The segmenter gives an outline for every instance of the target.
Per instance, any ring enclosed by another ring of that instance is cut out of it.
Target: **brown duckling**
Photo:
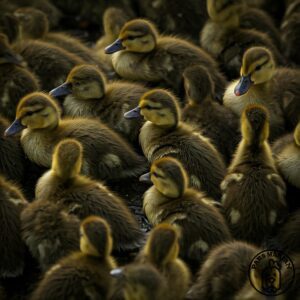
[[[277,63],[282,64],[284,63],[284,59],[277,48],[267,34],[253,29],[248,29],[240,28],[240,23],[243,23],[243,17],[242,13],[244,10],[241,1],[211,0],[207,0],[207,7],[210,18],[202,30],[200,36],[200,43],[202,47],[216,59],[220,62],[221,67],[225,72],[229,79],[234,79],[238,77],[243,55],[248,48],[254,46],[263,46],[268,48],[272,53]],[[262,23],[263,28],[267,26]],[[246,13],[250,8],[246,8]]]
[[[277,223],[281,221],[286,210],[285,193],[285,184],[278,172],[275,166],[270,147],[267,141],[269,132],[269,125],[268,112],[263,106],[257,105],[249,105],[243,113],[241,120],[241,125],[242,139],[238,147],[234,157],[228,169],[228,172],[221,186],[223,193],[222,202],[229,226],[235,238],[258,244],[266,240],[273,230]]]
[[[154,185],[145,192],[143,202],[143,207],[145,214],[152,225],[156,225],[162,223],[168,223],[173,225],[177,228],[179,233],[180,257],[184,258],[193,268],[198,267],[204,257],[210,249],[218,244],[231,239],[231,235],[223,217],[216,207],[215,209],[213,199],[207,197],[201,192],[188,187],[188,180],[186,172],[179,161],[170,157],[165,157],[154,161],[151,167],[150,173],[144,175],[139,179],[142,181],[150,178]]]
[[[21,57],[13,51],[8,42],[6,35],[0,33],[0,110],[2,115],[11,120],[15,119],[14,118],[16,107],[19,100],[28,93],[33,92],[39,89],[39,85],[38,81],[34,75],[22,65],[24,63]]]
[[[111,229],[104,219],[94,216],[90,216],[81,223],[80,230],[80,248],[81,252],[76,252],[65,257],[52,267],[45,275],[30,298],[32,300],[75,299],[80,299],[84,300],[93,299],[108,299],[111,292],[113,280],[110,275],[110,270],[116,267],[115,261],[111,255],[113,241],[111,235]]]
[[[26,40],[16,43],[12,47],[13,51],[14,51],[22,56],[26,62],[28,67],[40,80],[41,88],[44,90],[49,91],[53,86],[57,86],[63,83],[66,77],[73,67],[84,62],[81,58],[61,48],[46,42],[38,40]]]
[[[161,85],[165,87],[172,88],[175,92],[180,94],[182,90],[182,73],[186,67],[197,64],[204,66],[208,68],[216,87],[216,92],[219,96],[223,96],[225,81],[223,75],[218,71],[217,64],[210,55],[200,48],[185,40],[169,36],[160,36],[154,24],[149,21],[141,19],[135,19],[126,23],[123,27],[116,41],[105,49],[106,53],[110,54],[114,53],[112,57],[112,63],[115,70],[121,77],[132,80],[138,80]]]
[[[23,211],[21,215],[22,229],[22,237],[30,251],[31,254],[39,263],[40,268],[45,271],[63,257],[78,249],[79,241],[79,226],[80,222],[76,216],[70,215],[66,212],[62,210],[62,207],[49,201],[44,200],[36,200],[29,204]]]
[[[161,0],[157,1],[149,0],[145,0],[141,1],[137,1],[139,15],[149,19],[155,23],[162,31],[169,34],[185,36],[197,43],[197,39],[199,31],[203,26],[208,17],[206,7],[206,0],[197,0],[199,1],[189,0],[185,1],[183,6],[182,0]]]
[[[114,250],[121,251],[136,249],[143,243],[144,236],[137,222],[121,198],[120,198],[102,184],[80,174],[82,163],[83,149],[81,144],[75,140],[71,139],[64,139],[55,148],[52,161],[52,168],[41,177],[36,186],[36,199],[48,199],[62,206],[68,213],[77,215],[81,220],[91,215],[99,216],[105,218],[111,227],[114,241]]]
[[[78,39],[67,34],[62,32],[49,32],[49,22],[46,14],[38,9],[31,7],[24,7],[16,10],[14,14],[17,18],[19,22],[19,40],[34,39],[39,39],[59,47],[75,55],[80,58],[86,63],[97,65],[101,69],[105,70],[108,68],[103,64],[102,64],[88,47]]]
[[[145,263],[146,262],[150,263],[156,267],[167,280],[168,288],[168,295],[170,299],[184,299],[184,298],[189,286],[191,277],[190,271],[183,261],[178,257],[179,249],[178,234],[175,227],[166,223],[158,225],[152,230],[145,246],[138,257],[138,261]]]
[[[21,233],[21,226],[20,215],[22,211],[28,203],[22,194],[19,188],[11,182],[7,181],[4,177],[0,176],[0,225],[1,229],[0,236],[0,254],[1,258],[0,271],[0,279],[15,277],[19,276],[23,273],[25,262],[25,245],[22,240]]]
[[[298,111],[289,111],[291,106],[296,107],[300,94],[300,71],[286,68],[280,68],[276,69],[275,62],[271,53],[267,48],[259,47],[251,47],[244,53],[241,69],[241,78],[232,82],[227,88],[223,99],[224,105],[232,109],[236,114],[241,115],[243,111],[248,104],[262,104],[268,108],[270,115],[270,139],[273,140],[284,133],[285,124],[284,123],[284,117],[295,126],[298,122],[299,106]]]
[[[118,291],[118,296],[113,296],[112,299],[137,300],[164,300],[173,299],[169,297],[169,290],[165,279],[162,274],[158,273],[160,272],[150,264],[146,264],[134,263],[121,268],[114,269],[110,272],[111,276],[117,279],[117,286],[120,291]]]
[[[109,6],[104,12],[102,17],[103,27],[103,35],[97,41],[94,49],[97,55],[101,61],[106,61],[112,68],[111,56],[106,55],[104,50],[107,46],[115,41],[118,37],[121,30],[125,23],[129,21],[131,18],[124,10],[117,7]]]
[[[285,180],[287,184],[287,196],[286,198],[289,205],[290,210],[295,210],[300,208],[299,197],[300,199],[300,120],[293,133],[288,134],[276,140],[272,147],[272,149],[277,167]]]
[[[282,23],[280,28],[281,30],[281,34],[284,46],[283,50],[285,55],[291,64],[295,64],[298,68],[300,65],[300,57],[298,49],[300,48],[300,43],[299,45],[300,37],[300,1],[296,0],[289,4],[286,10],[285,16]]]
[[[220,104],[213,100],[215,92],[214,89],[214,84],[208,71],[204,67],[198,66],[193,66],[186,69],[183,74],[184,79],[184,83],[187,101],[182,113],[182,118],[185,122],[194,124],[200,129],[204,136],[208,137],[225,159],[228,164],[231,160],[232,156],[240,139],[239,126],[239,120],[235,113],[228,108]]]
[[[221,156],[209,140],[187,124],[181,121],[181,114],[177,99],[172,93],[165,90],[157,89],[145,93],[141,98],[138,107],[124,115],[127,118],[134,118],[142,115],[147,121],[140,130],[140,141],[144,154],[151,163],[160,157],[170,156],[174,157],[181,161],[187,171],[191,185],[206,192],[209,196],[218,201],[221,195],[220,188],[220,184],[224,177],[225,173],[225,167]]]
[[[29,94],[23,98],[19,103],[16,114],[16,119],[6,131],[6,135],[13,135],[23,130],[21,137],[21,143],[24,151],[30,160],[41,166],[50,168],[54,147],[62,140],[66,138],[72,138],[76,139],[82,143],[84,150],[84,156],[82,169],[82,173],[98,179],[117,179],[140,175],[145,169],[145,159],[135,153],[129,144],[114,132],[99,121],[85,118],[69,119],[60,119],[60,111],[55,101],[49,96],[43,93],[37,92]]]
[[[140,98],[147,90],[144,86],[136,83],[117,81],[107,83],[105,78],[99,69],[91,65],[81,65],[73,68],[69,74],[65,83],[51,91],[50,94],[55,97],[60,96],[66,96],[63,105],[65,114],[74,117],[83,117],[98,118],[108,126],[122,135],[132,142],[137,142],[140,129],[143,123],[141,119],[127,121],[123,116],[125,112],[137,106]]]
[[[9,139],[4,136],[5,129],[10,125],[9,121],[5,119],[0,116],[0,174],[4,175],[8,179],[19,184],[21,184],[24,176],[25,168],[24,162],[25,156],[18,137],[14,137]]]
[[[191,300],[205,299],[216,300],[230,300],[234,299],[234,295],[248,282],[248,274],[249,266],[252,260],[260,251],[260,250],[253,245],[239,241],[234,241],[232,242],[224,243],[214,248],[208,255],[205,261],[199,271],[196,281],[187,294],[186,299]]]

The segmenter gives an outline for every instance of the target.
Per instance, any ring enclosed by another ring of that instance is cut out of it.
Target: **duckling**
[[[228,299],[233,299],[234,296],[248,280],[248,270],[252,260],[261,250],[255,246],[241,241],[232,241],[220,245],[211,250],[199,271],[196,281],[187,294],[186,299],[190,300],[207,299],[215,300]]]
[[[154,1],[150,0],[146,0],[142,1],[137,1],[139,14],[144,17],[149,19],[155,23],[160,28],[165,32],[169,34],[178,34],[181,36],[186,36],[190,39],[196,42],[199,30],[204,24],[208,17],[206,7],[206,0],[198,0],[200,1],[189,0],[185,1],[183,6],[182,1],[178,0],[173,1],[165,0]]]
[[[63,258],[48,271],[40,282],[30,298],[32,300],[38,300],[42,299],[46,300],[61,299],[80,299],[84,300],[91,299],[108,299],[111,292],[113,282],[109,272],[117,266],[111,254],[113,241],[111,235],[111,229],[104,219],[94,216],[90,216],[83,221],[80,226],[80,248],[81,252],[75,252]]]
[[[16,107],[19,100],[28,93],[33,92],[39,89],[39,84],[37,78],[28,70],[22,66],[23,61],[21,57],[15,53],[13,51],[8,42],[7,36],[0,33],[0,110],[2,115],[11,120],[15,119],[14,118]]]
[[[117,7],[110,6],[104,11],[102,19],[103,25],[103,35],[98,39],[94,48],[95,51],[100,60],[105,62],[112,66],[111,57],[105,54],[105,47],[110,44],[114,42],[118,37],[121,30],[124,24],[130,20],[131,18],[125,11]]]
[[[134,152],[129,144],[114,132],[99,121],[95,120],[82,118],[61,120],[60,115],[60,111],[55,101],[49,96],[40,92],[34,92],[22,98],[18,105],[16,115],[16,119],[9,128],[4,132],[7,136],[15,134],[23,130],[21,137],[21,143],[24,150],[29,159],[40,166],[50,168],[54,148],[59,142],[65,138],[72,138],[76,139],[82,143],[84,150],[84,154],[82,170],[83,174],[99,179],[117,179],[139,175],[146,169],[145,159]]]
[[[157,89],[145,93],[141,98],[137,108],[128,112],[124,115],[127,118],[134,118],[142,115],[147,121],[141,129],[139,139],[144,154],[151,163],[160,157],[171,156],[177,158],[182,162],[189,175],[190,184],[194,187],[205,191],[208,195],[218,201],[221,195],[220,188],[220,184],[225,174],[225,168],[224,163],[219,153],[206,137],[202,135],[196,130],[180,120],[181,114],[177,99],[172,93],[165,90]]]
[[[146,264],[134,263],[121,268],[113,269],[110,273],[112,277],[117,279],[117,284],[119,291],[120,295],[111,298],[113,299],[136,300],[163,300],[170,299],[169,294],[170,290],[168,289],[166,281],[162,274],[158,273],[160,272],[150,264]]]
[[[296,112],[285,113],[282,109],[288,111],[290,106],[296,107],[300,94],[300,71],[291,69],[283,68],[276,69],[275,62],[271,53],[268,49],[261,47],[252,47],[247,50],[243,57],[243,62],[241,68],[241,76],[240,80],[234,80],[227,88],[223,100],[224,105],[232,109],[236,114],[241,115],[246,106],[251,103],[258,104],[262,104],[268,108],[270,115],[270,141],[283,134],[285,126],[284,120],[284,116],[288,119],[292,116],[292,124],[297,119],[296,114],[299,114],[299,110]]]
[[[296,65],[298,68],[300,65],[300,56],[298,50],[300,46],[299,44],[300,32],[299,27],[300,29],[300,1],[295,1],[289,5],[286,10],[285,16],[282,23],[280,28],[281,30],[281,36],[283,41],[284,47],[283,51],[285,55],[288,59],[290,63]]]
[[[132,142],[137,142],[140,129],[143,123],[140,119],[129,121],[123,118],[125,112],[137,106],[139,99],[147,90],[144,86],[136,83],[117,81],[107,83],[104,76],[100,70],[91,65],[81,65],[73,68],[69,74],[65,83],[50,92],[51,96],[67,96],[64,101],[63,105],[65,114],[74,117],[87,117],[98,118],[108,126],[116,131]]]
[[[285,180],[287,184],[287,196],[286,198],[289,205],[290,210],[294,211],[300,207],[299,201],[300,193],[300,180],[299,176],[300,164],[300,120],[293,133],[288,134],[280,138],[272,145],[272,149],[277,167]]]
[[[81,58],[61,48],[46,42],[37,40],[26,40],[24,41],[15,43],[12,47],[13,51],[14,51],[22,56],[26,62],[28,67],[40,80],[41,88],[46,91],[50,91],[53,87],[53,86],[57,86],[63,83],[65,78],[73,67],[79,64],[83,64],[84,62]]]
[[[132,80],[139,80],[161,85],[165,87],[172,88],[178,95],[182,89],[182,73],[186,67],[197,64],[207,67],[216,86],[216,92],[219,96],[223,95],[224,90],[224,86],[226,82],[222,74],[218,71],[216,62],[210,55],[200,48],[187,41],[177,38],[169,36],[160,36],[155,26],[152,22],[141,19],[135,19],[126,23],[123,27],[117,40],[106,48],[105,51],[108,55],[114,53],[112,57],[112,63],[115,70],[121,77]]]
[[[180,259],[178,258],[179,250],[178,233],[174,227],[166,223],[157,225],[152,231],[145,246],[138,258],[138,260],[144,263],[148,262],[155,266],[161,273],[167,281],[169,291],[168,295],[170,299],[184,299],[190,283],[191,275],[189,270],[185,263]]]
[[[80,223],[77,217],[69,214],[61,209],[62,207],[44,199],[31,202],[22,212],[21,217],[22,237],[28,248],[31,254],[38,262],[41,269],[45,271],[58,261],[58,260],[74,251],[78,250],[79,238],[79,227]]]
[[[231,239],[231,235],[223,217],[218,210],[213,204],[213,199],[206,197],[204,193],[197,191],[192,188],[188,188],[188,178],[182,164],[176,159],[169,157],[165,157],[154,161],[151,167],[150,173],[144,175],[139,179],[143,181],[150,178],[154,185],[148,189],[144,195],[143,203],[143,207],[145,214],[152,225],[156,225],[162,223],[168,223],[174,225],[177,229],[179,233],[180,255],[191,267],[197,268],[205,256],[211,248],[223,242]]]
[[[185,122],[194,124],[199,128],[204,135],[211,139],[212,142],[225,159],[226,163],[230,162],[233,153],[240,139],[239,126],[239,121],[237,116],[228,108],[220,104],[213,100],[215,92],[214,89],[214,84],[208,72],[208,70],[200,66],[193,66],[186,69],[183,74],[187,103],[184,108],[182,114],[182,118]]]
[[[4,130],[9,126],[9,121],[5,119],[0,116],[0,174],[4,175],[8,179],[21,185],[24,175],[25,169],[24,161],[25,157],[23,150],[17,137],[9,139],[4,137]]]
[[[121,198],[116,195],[101,183],[88,178],[80,174],[82,163],[83,149],[81,144],[73,139],[66,139],[57,144],[54,150],[51,169],[40,178],[36,186],[36,199],[48,199],[57,203],[64,208],[67,212],[75,215],[82,219],[90,215],[99,216],[105,218],[111,227],[114,241],[114,250],[121,251],[137,249],[143,241],[143,234],[139,227],[137,222]]]
[[[83,44],[80,40],[65,33],[59,32],[49,32],[49,22],[46,14],[39,10],[32,7],[24,7],[16,10],[14,14],[17,18],[19,22],[19,40],[34,39],[39,39],[64,49],[82,59],[86,63],[97,65],[101,69],[105,70],[108,68],[103,64],[101,63],[88,47]]]
[[[7,181],[4,177],[0,176],[0,224],[1,228],[0,239],[1,240],[0,247],[1,262],[0,267],[0,279],[9,278],[20,276],[23,272],[25,263],[25,245],[22,240],[21,233],[21,226],[20,215],[22,211],[28,203],[27,202],[19,188],[11,182]]]
[[[207,7],[210,18],[200,33],[200,45],[216,59],[220,62],[221,68],[225,73],[229,79],[234,79],[239,76],[239,71],[244,53],[249,47],[256,46],[263,46],[270,49],[277,63],[282,64],[284,63],[284,59],[277,48],[267,34],[253,29],[248,29],[240,28],[240,23],[242,23],[243,17],[241,13],[244,9],[240,1],[225,1],[207,0]],[[262,28],[266,27],[266,25],[262,23]],[[248,8],[244,10],[248,12]]]
[[[277,223],[281,221],[284,216],[286,210],[285,193],[285,184],[278,172],[276,168],[270,147],[267,141],[269,132],[269,125],[268,112],[263,106],[257,105],[249,105],[243,113],[241,120],[241,125],[242,139],[238,147],[234,157],[228,169],[228,172],[221,186],[223,193],[222,202],[227,220],[230,228],[235,238],[245,240],[252,243],[261,244],[271,233]]]

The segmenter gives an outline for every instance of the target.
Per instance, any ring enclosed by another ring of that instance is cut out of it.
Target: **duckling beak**
[[[112,54],[121,50],[125,49],[126,48],[122,45],[122,41],[121,39],[117,39],[117,40],[105,48],[105,53],[108,54]]]
[[[53,89],[49,92],[50,95],[54,97],[65,96],[71,94],[72,92],[70,85],[68,82],[66,82],[61,85]]]
[[[147,173],[146,173],[140,176],[139,179],[140,182],[151,183],[152,183],[151,178],[151,173],[149,172]]]
[[[11,136],[16,134],[23,130],[23,129],[27,127],[23,125],[22,125],[21,121],[18,119],[17,119],[5,130],[4,135],[5,136]]]
[[[234,90],[234,92],[236,96],[240,96],[244,94],[248,91],[250,87],[253,82],[251,80],[251,76],[249,73],[249,75],[241,77],[239,82],[236,86]]]
[[[140,111],[140,107],[137,107],[125,113],[124,116],[125,119],[130,119],[137,118],[141,117]]]
[[[110,275],[115,278],[120,278],[124,277],[123,269],[121,268],[116,268],[110,271]]]

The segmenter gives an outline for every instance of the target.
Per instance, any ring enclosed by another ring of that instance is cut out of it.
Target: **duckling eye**
[[[261,70],[262,66],[260,65],[259,65],[255,67],[255,71],[257,71]]]
[[[26,116],[31,116],[35,113],[31,111],[32,112],[28,112],[27,111]]]
[[[127,40],[134,40],[136,38],[133,36],[129,36],[128,35]]]
[[[76,86],[80,86],[80,83],[78,82],[74,82],[73,85]]]
[[[151,110],[153,108],[149,105],[142,106],[144,107],[142,108],[147,109]]]

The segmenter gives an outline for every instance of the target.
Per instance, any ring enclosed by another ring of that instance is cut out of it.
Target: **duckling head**
[[[9,43],[8,39],[6,35],[2,33],[0,33],[0,65],[5,64],[10,64],[21,65],[21,67],[24,63],[23,58],[19,55],[14,53],[9,44]]]
[[[170,157],[164,157],[153,162],[151,167],[150,172],[145,174],[140,177],[140,181],[145,181],[150,179],[158,191],[164,195],[169,198],[177,198],[183,195],[188,186],[188,178],[185,170],[180,162],[174,158]]]
[[[237,27],[239,24],[239,13],[242,7],[241,5],[241,1],[239,0],[207,0],[207,9],[209,17],[215,22],[234,27]]]
[[[241,130],[243,138],[246,142],[248,144],[256,145],[260,145],[264,143],[268,139],[269,133],[269,117],[267,109],[263,105],[249,104],[243,112],[241,119]]]
[[[106,81],[105,77],[102,73],[98,68],[91,65],[80,65],[73,68],[68,75],[66,82],[50,91],[50,95],[54,97],[65,96],[71,94],[77,99],[83,100],[94,99],[98,99],[102,98],[105,94],[105,89]]]
[[[113,38],[117,39],[124,24],[130,19],[128,15],[122,10],[120,8],[114,7],[108,7],[105,11],[103,15],[103,26],[105,34],[108,35]]]
[[[94,216],[90,216],[82,221],[80,228],[80,246],[81,252],[87,255],[100,257],[105,258],[111,254],[113,243],[110,227],[106,221],[102,218]]]
[[[32,7],[24,7],[18,9],[14,12],[14,16],[18,19],[19,27],[19,38],[23,39],[30,38],[36,39],[44,37],[48,32],[49,30],[49,24],[47,16],[45,13],[39,10]]]
[[[300,121],[299,121],[294,131],[294,140],[297,146],[300,147]]]
[[[240,71],[241,77],[239,82],[234,90],[235,95],[238,96],[245,94],[248,91],[252,84],[260,84],[264,83],[268,81],[273,77],[275,69],[275,62],[272,54],[267,48],[261,47],[252,47],[245,51],[242,62],[242,66]]]
[[[151,122],[156,125],[161,127],[172,128],[177,127],[178,123],[179,123],[181,114],[177,99],[171,92],[161,89],[155,89],[145,93],[140,99],[138,107],[124,114],[124,117],[127,119],[135,118],[143,115],[144,119]]]
[[[200,103],[205,100],[213,98],[215,93],[214,90],[214,83],[211,77],[206,68],[202,66],[197,65],[186,68],[183,74],[185,91],[187,96],[190,103]]]
[[[121,268],[114,269],[109,273],[120,282],[123,289],[124,300],[150,300],[155,299],[160,300],[165,299],[166,285],[165,279],[159,272],[156,268],[149,264],[131,264]]]
[[[23,97],[20,101],[17,107],[16,114],[16,119],[5,132],[6,136],[14,135],[21,131],[25,128],[34,129],[51,129],[56,128],[58,124],[60,119],[60,110],[58,106],[54,100],[48,95],[44,93],[40,92],[33,92]]]
[[[151,51],[156,47],[156,43],[158,35],[158,32],[154,24],[149,21],[142,19],[135,19],[126,23],[122,28],[117,40],[113,43],[105,48],[105,54],[111,54],[124,49],[131,52],[143,53],[147,53]]]
[[[144,251],[151,263],[159,267],[173,261],[178,257],[179,249],[178,239],[178,235],[175,229],[171,224],[163,223],[158,225],[152,230],[145,246]]]
[[[65,139],[58,144],[55,148],[53,155],[52,164],[52,171],[58,176],[65,179],[73,178],[77,176],[80,172],[82,164],[83,148],[80,142],[74,139]]]

